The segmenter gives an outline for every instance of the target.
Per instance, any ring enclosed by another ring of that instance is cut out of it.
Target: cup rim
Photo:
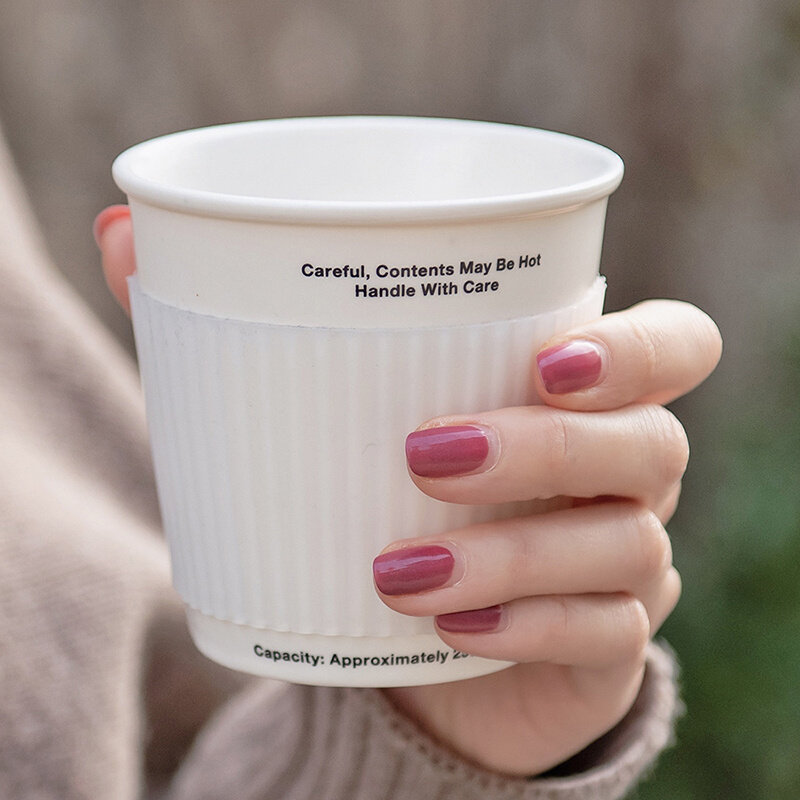
[[[319,116],[237,122],[181,131],[154,138],[128,148],[115,159],[112,168],[114,181],[131,199],[161,208],[186,214],[252,221],[304,224],[392,224],[471,221],[478,219],[559,213],[607,197],[621,182],[624,170],[623,161],[615,152],[597,143],[567,134],[514,124],[447,118],[395,116]],[[230,194],[179,186],[147,176],[141,163],[159,150],[184,147],[192,140],[213,140],[250,129],[283,127],[300,131],[316,128],[377,128],[390,126],[432,130],[476,128],[495,128],[520,137],[536,137],[543,141],[566,143],[577,152],[591,152],[600,165],[595,174],[587,179],[552,188],[521,193],[438,200],[400,200],[380,201],[287,199]]]

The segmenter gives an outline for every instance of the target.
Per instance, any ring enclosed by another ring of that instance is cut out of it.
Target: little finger
[[[501,605],[438,616],[436,620],[437,631],[445,643],[458,650],[478,656],[521,663],[542,662],[581,667],[603,668],[640,659],[650,637],[650,622],[644,604],[629,594],[601,595],[565,595],[525,598]]]

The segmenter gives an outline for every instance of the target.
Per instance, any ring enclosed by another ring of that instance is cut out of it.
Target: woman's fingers
[[[680,594],[680,577],[671,565],[671,548],[664,529],[653,513],[632,503],[617,502],[522,519],[505,520],[456,531],[443,540],[415,540],[397,544],[377,558],[374,565],[375,583],[385,603],[398,612],[416,616],[434,616],[441,638],[458,650],[486,657],[523,662],[542,661],[579,666],[602,667],[638,658],[647,642],[673,609]]]
[[[641,656],[649,639],[649,620],[642,603],[631,595],[579,595],[524,598],[502,606],[441,616],[436,619],[437,629],[442,640],[456,649],[473,655],[521,663],[540,662],[583,667],[600,668],[634,660]]]
[[[708,377],[721,357],[722,344],[717,325],[704,313],[688,303],[654,299],[620,312],[606,315],[593,322],[570,331],[547,342],[537,355],[534,381],[537,392],[548,405],[577,410],[602,410],[619,408],[634,402],[667,403],[688,392]]]
[[[674,567],[661,580],[648,608],[643,601],[629,593],[557,595],[526,597],[495,606],[436,616],[436,627],[441,638],[454,649],[477,656],[521,663],[541,662],[591,668],[603,668],[642,660],[646,644],[676,605],[680,594],[680,579]]]
[[[93,228],[94,237],[102,254],[103,269],[108,286],[115,298],[126,313],[130,314],[130,306],[126,278],[135,272],[135,261],[132,228],[129,207],[125,205],[115,205],[104,209],[95,220]]]
[[[584,413],[540,406],[501,409],[474,417],[440,418],[407,437],[406,452],[410,474],[419,488],[427,494],[440,500],[465,504],[486,504],[564,496],[587,498],[610,495],[637,499],[651,508],[663,503],[679,482],[688,462],[688,443],[683,428],[672,414],[660,406],[642,404],[604,413]]]
[[[396,543],[375,559],[373,567],[375,583],[387,603],[400,612],[416,616],[430,616],[502,604],[520,597],[628,592],[642,599],[650,610],[651,588],[659,585],[672,566],[672,552],[669,537],[657,517],[642,505],[621,501],[475,525],[448,534],[446,538],[410,540]]]

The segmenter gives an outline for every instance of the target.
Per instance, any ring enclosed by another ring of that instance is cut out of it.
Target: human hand
[[[553,498],[562,510],[473,526],[434,537],[394,543],[375,560],[375,580],[385,604],[402,614],[434,616],[440,637],[450,646],[473,655],[520,662],[501,672],[459,683],[385,690],[395,704],[442,743],[482,766],[509,774],[532,775],[556,766],[614,727],[633,705],[643,678],[646,645],[677,603],[681,588],[664,525],[674,512],[689,452],[684,430],[662,405],[691,390],[712,371],[722,351],[718,329],[705,314],[688,304],[652,300],[555,337],[542,350],[532,378],[546,405],[431,420],[408,438],[409,475],[423,492],[442,501],[475,504]]]
[[[718,360],[721,344],[715,325],[700,311],[683,303],[652,301],[604,318],[553,340],[545,345],[543,365],[532,377],[546,405],[429,421],[409,441],[409,471],[417,486],[431,496],[451,502],[484,504],[524,499],[553,499],[558,509],[530,517],[483,524],[431,538],[395,543],[376,559],[376,583],[386,604],[404,614],[435,616],[441,639],[462,652],[520,662],[503,672],[458,683],[384,690],[396,706],[442,743],[483,767],[510,774],[534,775],[562,762],[610,729],[625,715],[638,693],[643,675],[646,645],[678,600],[680,583],[664,528],[676,505],[688,450],[682,427],[661,405],[689,391],[709,374]],[[124,309],[128,307],[126,279],[135,265],[129,216],[125,207],[112,207],[99,216],[95,229],[109,285]],[[441,440],[438,454],[427,432],[434,428]],[[403,565],[408,553],[417,559],[413,569]],[[552,351],[568,341],[583,345]],[[471,474],[456,474],[466,466]]]

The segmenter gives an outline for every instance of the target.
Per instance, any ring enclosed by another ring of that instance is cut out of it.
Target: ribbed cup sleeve
[[[409,481],[404,454],[404,437],[428,418],[442,414],[470,413],[533,402],[530,375],[532,354],[551,335],[600,315],[606,283],[600,278],[592,290],[572,306],[528,318],[434,328],[374,329],[315,328],[247,322],[195,313],[161,303],[131,284],[132,308],[160,499],[172,560],[175,587],[189,606],[215,618],[275,631],[351,636],[382,636],[430,633],[430,622],[393,614],[377,598],[371,580],[371,561],[389,542],[408,537],[436,534],[482,520],[518,514],[520,506],[470,506],[442,503],[423,494]]]

